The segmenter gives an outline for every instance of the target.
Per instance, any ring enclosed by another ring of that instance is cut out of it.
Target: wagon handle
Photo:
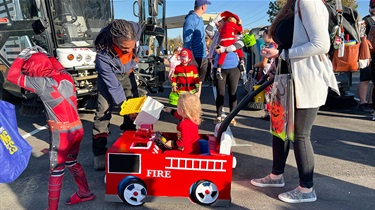
[[[226,131],[231,121],[238,113],[241,110],[246,106],[248,105],[248,104],[251,100],[253,98],[262,91],[274,82],[274,78],[271,79],[265,82],[258,88],[251,93],[248,93],[239,103],[235,109],[231,111],[228,115],[223,121],[220,126],[218,130],[217,137],[218,142],[220,143],[220,140],[223,132]]]

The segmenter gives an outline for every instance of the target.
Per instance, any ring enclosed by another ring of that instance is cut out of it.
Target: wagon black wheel
[[[200,180],[202,181],[199,181],[193,185],[190,196],[194,202],[199,203],[197,204],[209,205],[213,204],[218,198],[219,194],[218,188],[217,187],[213,182],[205,180]]]
[[[144,204],[144,202],[143,201],[147,194],[147,191],[145,185],[141,180],[134,178],[121,183],[121,185],[119,188],[119,194],[123,201],[130,205],[135,206],[139,206]]]

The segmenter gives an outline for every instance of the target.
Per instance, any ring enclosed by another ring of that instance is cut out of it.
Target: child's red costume
[[[237,23],[241,20],[239,18],[237,15],[227,11],[221,13],[222,18],[223,16],[224,23],[222,27],[219,32],[220,32],[220,45],[226,47],[233,45],[236,41],[236,35],[240,33],[242,33],[242,25],[238,24],[232,22],[228,22],[227,19],[229,17],[234,17],[237,21]],[[223,64],[226,56],[226,52],[222,52],[223,53],[220,53],[218,62],[219,68]],[[239,57],[241,60],[244,56],[242,49],[239,49],[235,51]]]
[[[198,131],[199,131],[198,126],[198,125],[191,120],[187,118],[182,118],[178,113],[176,110],[171,110],[171,114],[179,120],[179,122],[176,128],[178,132],[177,133],[177,138],[176,143],[179,149],[181,150],[167,150],[164,152],[169,154],[174,153],[181,153],[181,151],[185,154],[200,154],[199,140],[200,138]]]
[[[197,88],[199,88],[199,75],[197,70],[195,66],[191,65],[188,66],[178,65],[175,69],[174,73],[172,77],[172,86],[176,85],[180,94],[186,92],[192,92]]]
[[[51,169],[48,187],[49,210],[53,210],[58,209],[58,204],[60,196],[65,167],[67,167],[74,177],[79,190],[71,196],[67,204],[73,204],[87,200],[92,200],[94,196],[90,191],[83,167],[77,162],[77,158],[81,142],[84,132],[77,110],[77,104],[76,89],[71,75],[65,71],[64,67],[54,58],[49,58],[43,53],[34,53],[26,61],[22,58],[17,58],[13,63],[7,75],[7,80],[37,94],[42,101],[45,107],[46,116],[51,136],[49,159],[50,159],[50,169]],[[27,74],[20,73],[21,71]]]
[[[172,86],[177,86],[178,93],[180,94],[185,92],[189,92],[194,93],[197,88],[199,88],[199,82],[200,84],[199,76],[197,68],[189,63],[192,58],[192,55],[190,50],[186,49],[182,49],[180,54],[181,60],[181,64],[177,66],[176,67],[171,79],[172,83]],[[185,56],[190,61],[186,61],[185,66],[183,59]]]

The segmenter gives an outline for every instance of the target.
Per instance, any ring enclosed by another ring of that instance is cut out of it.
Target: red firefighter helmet
[[[225,21],[230,17],[234,17],[237,21],[237,25],[240,20],[240,18],[238,17],[239,16],[233,13],[228,11],[223,11],[225,12],[222,12],[220,16],[223,17],[223,21]]]
[[[180,59],[182,64],[189,64],[191,61],[193,57],[192,53],[189,49],[185,48],[183,48],[180,53]]]

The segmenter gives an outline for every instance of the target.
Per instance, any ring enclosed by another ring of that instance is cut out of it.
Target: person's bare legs
[[[372,93],[373,85],[369,85],[369,81],[360,81],[358,88],[358,93],[360,101],[358,106],[358,110],[365,112],[371,112],[373,108],[368,105],[372,103]],[[367,100],[367,95],[369,96],[369,100]],[[370,92],[369,93],[369,94],[366,93]]]
[[[367,95],[369,83],[369,81],[361,81],[359,84],[358,89],[358,93],[360,101],[359,104],[362,104],[367,103]]]
[[[374,88],[374,84],[373,83],[369,86],[367,87],[370,89],[369,92],[369,98],[367,103],[370,104],[374,103],[373,102],[372,97]]]
[[[373,66],[369,65],[371,66],[361,69],[360,70],[360,75],[359,80],[360,80],[358,88],[358,93],[360,101],[359,100],[358,110],[365,112],[370,112],[373,110],[371,102],[372,104],[373,99],[371,98],[372,96],[372,85],[369,85],[373,77]],[[375,64],[372,60],[372,65]]]

